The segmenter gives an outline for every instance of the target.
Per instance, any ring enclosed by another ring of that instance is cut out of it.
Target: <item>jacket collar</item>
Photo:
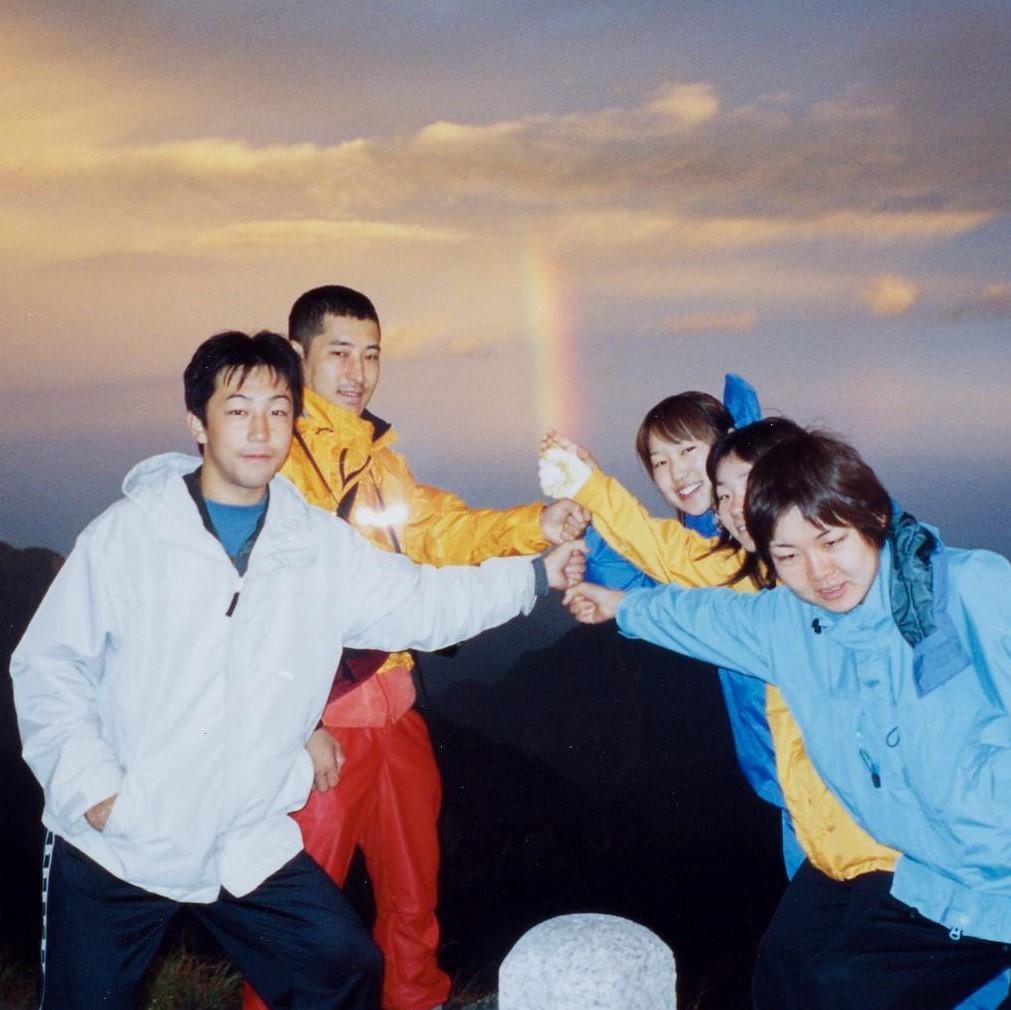
[[[892,563],[888,548],[879,551],[878,571],[863,601],[847,613],[839,614],[808,603],[803,604],[807,615],[806,619],[810,630],[813,634],[830,633],[839,644],[857,647],[868,643],[880,633],[886,622],[893,623],[889,591]]]
[[[201,464],[200,458],[178,453],[169,453],[149,458],[136,465],[127,475],[123,484],[123,493],[150,517],[156,537],[176,546],[231,563],[216,537],[205,528],[201,515],[184,482],[184,475],[196,470]],[[249,571],[265,571],[283,565],[300,565],[310,563],[318,551],[310,528],[309,507],[296,488],[283,476],[277,474],[269,484],[270,498],[262,529],[249,560]]]
[[[303,430],[308,427],[332,433],[337,441],[345,445],[362,445],[376,448],[397,442],[397,436],[391,424],[365,409],[360,417],[352,411],[334,404],[308,388],[304,392],[303,416],[298,421]]]
[[[842,646],[857,649],[868,647],[879,649],[888,634],[899,635],[911,650],[913,682],[917,695],[923,697],[971,667],[971,660],[947,608],[948,582],[947,557],[935,533],[924,529],[926,535],[911,536],[904,544],[891,538],[880,551],[878,572],[864,601],[847,614],[837,615],[806,603],[811,631],[817,634],[828,633]],[[914,589],[919,598],[911,605],[907,598],[911,579],[919,584]],[[919,624],[913,634],[908,610],[918,609]]]
[[[934,608],[936,600],[935,580],[939,570],[945,567],[940,551],[940,542],[936,533],[918,522],[909,514],[896,510],[892,517],[887,536],[887,549],[892,559],[890,590],[893,616],[903,636],[910,645],[914,647],[937,629]]]
[[[256,505],[261,506],[258,519],[253,529],[234,555],[229,553],[230,559],[240,575],[244,575],[247,569],[250,555],[258,539],[264,525],[268,509],[270,492],[268,485],[263,500]],[[200,478],[201,469],[181,475],[184,483],[200,515],[205,529],[213,535],[225,546],[214,523],[201,487]]]
[[[970,658],[962,643],[948,610],[948,571],[947,558],[937,532],[919,523],[910,515],[897,510],[889,530],[888,552],[893,562],[890,581],[890,595],[892,614],[903,637],[913,649],[914,678],[918,694],[922,696],[946,683],[970,665]]]

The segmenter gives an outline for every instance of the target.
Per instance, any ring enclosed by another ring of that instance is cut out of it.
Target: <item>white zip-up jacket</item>
[[[181,477],[200,465],[196,458],[168,453],[140,463],[125,478],[125,495],[83,531],[13,655],[11,668],[24,757],[45,789],[44,824],[122,880],[179,901],[213,902],[222,887],[238,897],[252,890],[301,850],[300,831],[288,814],[305,804],[314,774],[305,746],[326,701],[342,646],[396,650],[442,648],[530,610],[536,597],[530,558],[495,559],[475,568],[432,568],[372,547],[346,523],[308,504],[283,476],[272,480],[267,514],[243,578],[206,527]],[[83,813],[114,793],[118,796],[103,832],[92,829]]]

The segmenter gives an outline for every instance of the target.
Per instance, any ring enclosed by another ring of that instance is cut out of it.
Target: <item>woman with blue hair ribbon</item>
[[[666,398],[648,411],[636,435],[636,452],[665,502],[677,513],[679,524],[705,538],[715,538],[720,530],[713,507],[712,486],[704,468],[710,447],[728,431],[748,425],[762,416],[756,389],[740,376],[729,372],[725,378],[722,404],[707,393],[688,391]],[[783,855],[786,872],[791,877],[805,857],[797,841],[776,772],[775,753],[766,712],[766,690],[764,684],[736,672],[720,668],[719,677],[740,769],[756,795],[781,810]],[[664,579],[648,561],[638,566],[612,545],[592,524],[583,536],[587,545],[587,581],[621,589],[654,586]],[[550,432],[543,447],[549,454],[566,446],[587,458],[588,454],[556,432]],[[619,535],[615,540],[620,549],[624,541]]]

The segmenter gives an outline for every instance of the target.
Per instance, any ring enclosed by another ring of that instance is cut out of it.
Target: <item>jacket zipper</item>
[[[232,617],[236,609],[238,603],[243,582],[243,578],[239,578],[238,589],[235,590],[225,614],[226,617]]]

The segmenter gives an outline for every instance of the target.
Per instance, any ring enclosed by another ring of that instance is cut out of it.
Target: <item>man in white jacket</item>
[[[140,463],[124,480],[124,497],[85,529],[14,654],[11,669],[25,758],[45,790],[44,822],[55,839],[47,853],[42,1010],[133,1010],[146,972],[171,918],[184,905],[192,909],[271,1008],[372,1010],[379,1005],[379,954],[337,887],[302,850],[299,829],[287,815],[305,803],[314,773],[304,745],[317,724],[342,647],[437,650],[531,609],[537,594],[578,579],[579,548],[567,543],[542,559],[502,558],[475,568],[428,568],[372,547],[347,524],[308,504],[277,471],[286,456],[301,401],[301,363],[283,337],[221,333],[202,344],[185,372],[188,423],[204,459],[169,453]]]

